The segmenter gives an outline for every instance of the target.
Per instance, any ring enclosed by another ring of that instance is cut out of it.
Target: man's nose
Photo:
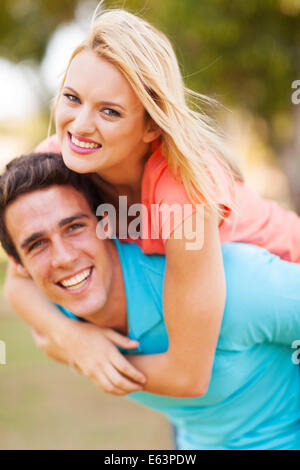
[[[86,106],[82,105],[77,114],[72,126],[73,133],[79,134],[80,135],[91,134],[95,131],[95,127],[93,111]]]
[[[72,267],[72,265],[76,260],[78,255],[77,251],[70,242],[61,240],[55,240],[52,245],[51,260],[53,268],[63,268]]]

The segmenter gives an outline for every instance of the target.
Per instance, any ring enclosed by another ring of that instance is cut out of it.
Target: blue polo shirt
[[[285,262],[263,249],[250,245],[234,243],[222,244],[227,290],[226,304],[209,389],[202,398],[178,398],[162,396],[145,392],[138,392],[128,395],[131,399],[165,414],[178,430],[178,445],[180,449],[300,449],[300,367],[291,360],[297,356],[291,344],[300,338],[300,265]],[[137,245],[116,242],[122,265],[127,301],[129,336],[140,341],[139,349],[130,353],[150,354],[165,352],[168,347],[168,338],[163,316],[162,301],[165,257],[157,255],[145,256]]]

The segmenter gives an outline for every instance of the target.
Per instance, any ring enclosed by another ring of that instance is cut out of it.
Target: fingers
[[[93,382],[104,392],[118,396],[122,396],[126,395],[131,392],[124,389],[119,388],[117,384],[118,382],[117,377],[115,380],[116,384],[113,383],[105,373],[101,370],[91,372],[91,371],[87,372],[84,367],[80,366],[73,362],[71,365],[73,371],[80,373],[84,375]]]
[[[120,388],[109,380],[107,376],[100,371],[99,373],[95,375],[93,374],[89,376],[89,377],[100,389],[106,393],[109,393],[118,396],[123,396],[128,394],[129,392],[125,390]]]
[[[102,332],[106,338],[113,342],[115,344],[125,349],[134,349],[138,347],[139,346],[139,342],[121,334],[111,329],[107,328],[108,329],[103,329]]]
[[[123,375],[135,382],[139,384],[144,385],[146,381],[146,377],[127,360],[119,351],[116,350],[112,352],[111,361],[112,364],[115,368],[117,370]]]
[[[100,371],[96,374],[90,375],[90,379],[100,387],[104,392],[109,393],[114,395],[123,396],[133,392],[139,391],[143,388],[141,386],[133,382],[131,382],[116,371],[113,367],[108,364],[105,371]]]
[[[92,380],[100,388],[105,392],[116,395],[121,396],[131,393],[143,390],[143,385],[145,382],[144,376],[132,366],[127,360],[123,358],[122,354],[116,349],[116,354],[111,354],[109,361],[106,357],[102,364],[91,366],[91,364],[82,365],[77,365],[78,370]],[[129,378],[130,375],[137,378],[137,380]]]
[[[133,381],[130,380],[119,372],[118,370],[109,363],[107,363],[104,371],[107,377],[114,387],[121,390],[126,393],[131,393],[142,390],[142,385]]]

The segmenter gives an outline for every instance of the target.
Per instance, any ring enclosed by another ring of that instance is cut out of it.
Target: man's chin
[[[97,304],[97,305],[90,305],[81,304],[83,305],[78,305],[78,303],[72,302],[63,302],[59,301],[61,302],[54,302],[60,305],[69,311],[74,315],[79,318],[89,320],[89,321],[93,321],[93,317],[96,317],[101,307]]]

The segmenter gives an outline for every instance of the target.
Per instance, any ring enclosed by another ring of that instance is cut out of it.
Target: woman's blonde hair
[[[187,102],[213,104],[215,101],[185,87],[174,50],[166,36],[140,17],[120,9],[96,11],[87,37],[83,43],[74,50],[68,65],[56,100],[57,104],[61,94],[71,62],[77,54],[86,49],[93,50],[97,55],[113,64],[125,76],[144,106],[147,113],[162,131],[162,152],[168,163],[170,169],[176,178],[180,176],[187,192],[193,202],[198,202],[200,196],[213,211],[219,215],[224,215],[215,192],[220,195],[222,188],[233,186],[233,179],[242,179],[241,173],[227,150],[223,139],[216,130],[211,119],[205,114],[190,107]],[[234,210],[234,201],[230,207]]]

